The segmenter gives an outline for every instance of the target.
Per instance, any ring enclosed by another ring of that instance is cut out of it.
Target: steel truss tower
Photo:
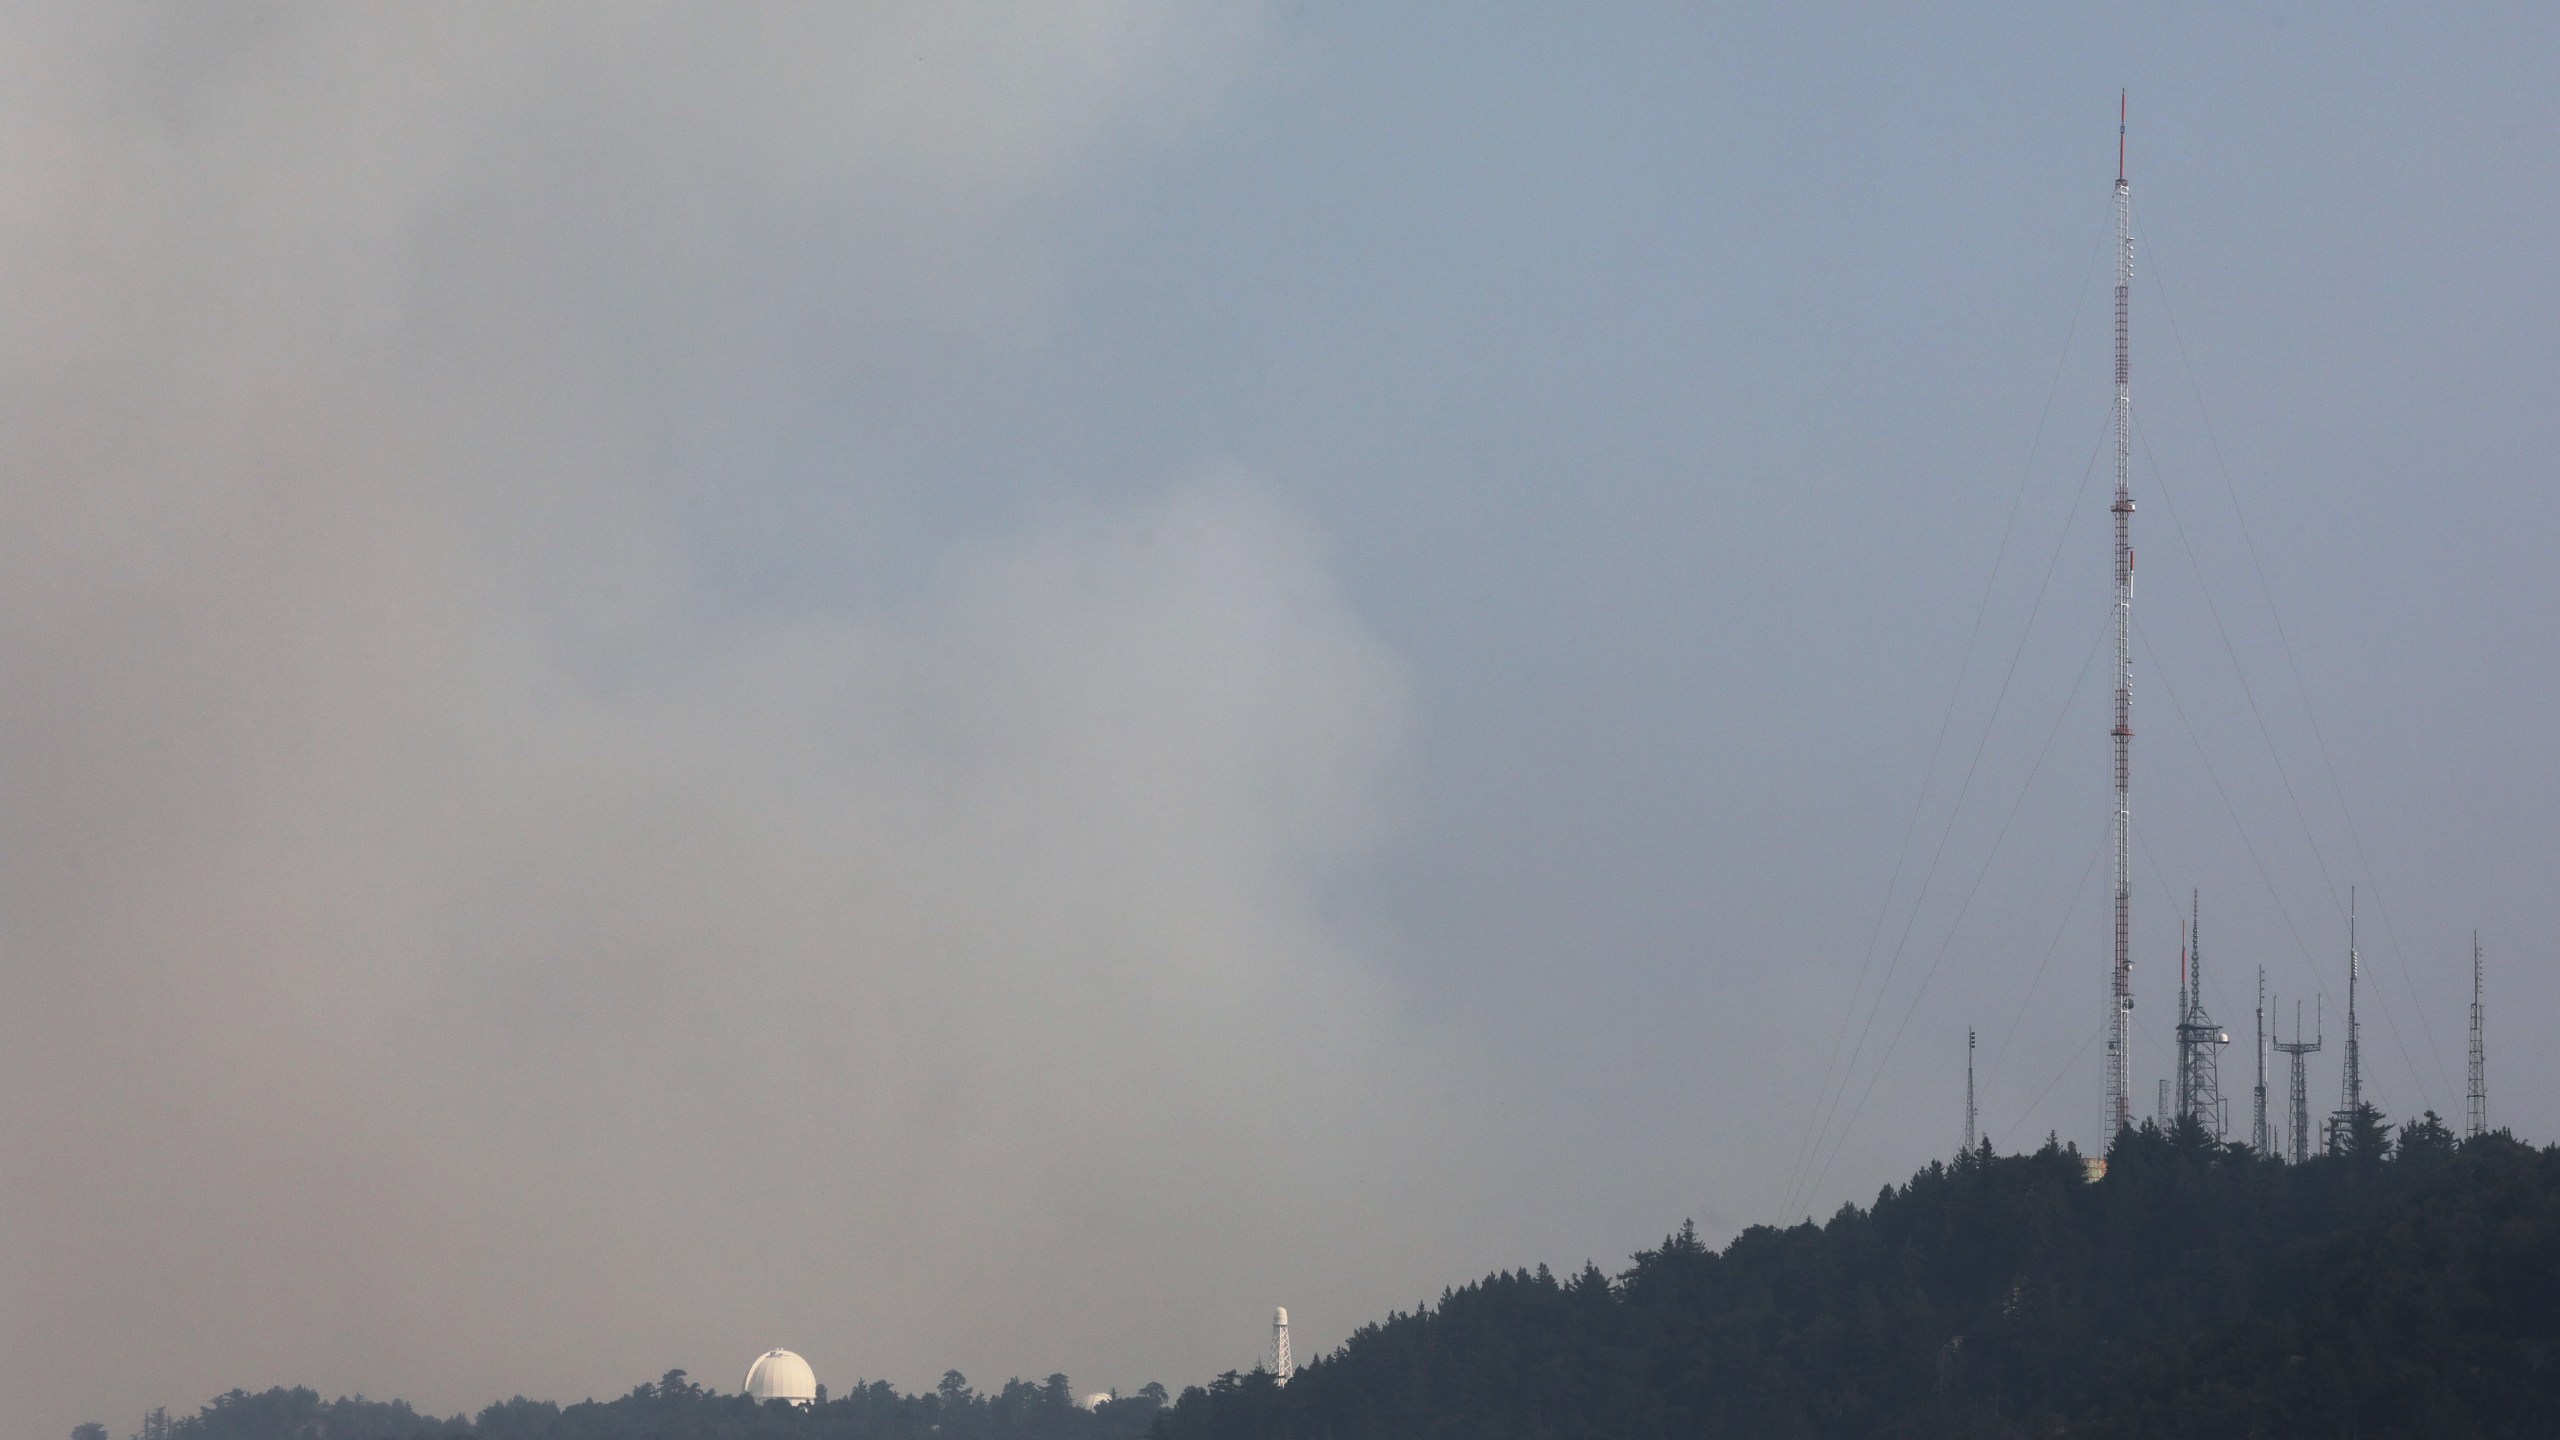
[[[2300,1006],[2297,1000],[2296,1037],[2293,1042],[2275,1041],[2272,1048],[2287,1055],[2290,1061],[2289,1125],[2288,1146],[2289,1159],[2296,1164],[2306,1162],[2310,1155],[2310,1120],[2308,1104],[2305,1056],[2323,1048],[2320,1030],[2315,1026],[2315,1038],[2307,1043],[2300,1039]]]
[[[2257,972],[2257,1003],[2255,1017],[2255,1084],[2253,1089],[2251,1147],[2255,1153],[2263,1156],[2270,1153],[2267,1105],[2267,1079],[2268,1035],[2266,1025],[2267,996],[2264,967],[2260,965]]]
[[[2129,526],[2134,507],[2130,492],[2129,300],[2133,261],[2129,189],[2125,173],[2125,99],[2120,95],[2119,172],[2114,195],[2118,253],[2115,294],[2114,399],[2115,489],[2114,504],[2114,629],[2116,672],[2113,742],[2115,880],[2110,1009],[2107,1044],[2106,1143],[2131,1123],[2129,1021],[2131,1007],[2129,746],[2132,735],[2130,629],[2134,560]]]
[[[2476,1138],[2487,1132],[2488,1122],[2485,1077],[2484,1019],[2482,982],[2483,974],[2481,947],[2475,930],[2473,940],[2473,992],[2470,1013],[2469,1067],[2466,1094],[2466,1136]]]
[[[1276,1307],[1273,1325],[1273,1375],[1279,1384],[1285,1386],[1294,1376],[1294,1360],[1291,1346],[1288,1313],[1285,1307]]]
[[[2218,1083],[2218,1053],[2231,1037],[2207,1014],[2202,997],[2200,926],[2200,897],[2191,897],[2192,912],[2188,930],[2188,944],[2182,952],[2181,1009],[2177,1032],[2178,1081],[2176,1115],[2199,1125],[2219,1141],[2227,1129],[2227,1105]]]

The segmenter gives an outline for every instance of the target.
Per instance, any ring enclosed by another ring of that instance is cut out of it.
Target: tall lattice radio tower
[[[2117,267],[2115,294],[2114,399],[2114,632],[2116,671],[2113,738],[2115,884],[2110,1009],[2108,1027],[2105,1144],[2131,1123],[2129,1021],[2131,1007],[2129,746],[2132,737],[2130,631],[2134,560],[2129,531],[2134,505],[2130,492],[2129,296],[2134,264],[2129,189],[2125,171],[2126,100],[2120,93],[2119,174],[2115,188]]]
[[[1285,1307],[1275,1307],[1275,1317],[1273,1323],[1273,1374],[1279,1384],[1284,1386],[1294,1377],[1294,1360],[1291,1347],[1288,1313]]]

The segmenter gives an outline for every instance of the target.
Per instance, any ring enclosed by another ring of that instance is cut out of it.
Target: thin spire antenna
[[[2193,1054],[2186,1033],[2186,1022],[2191,1006],[2189,978],[2190,974],[2189,931],[2186,917],[2180,917],[2179,985],[2173,1093],[2176,1097],[2175,1109],[2168,1113],[2183,1118],[2187,1113],[2187,1098],[2191,1081]]]
[[[2119,164],[2118,185],[2124,185],[2126,178],[2126,139],[2128,112],[2128,92],[2120,89]]]
[[[1975,1149],[1978,1136],[1978,1112],[1976,1104],[1975,1075],[1975,1053],[1977,1045],[1977,1032],[1969,1027],[1968,1031],[1964,1139],[1964,1152],[1969,1153]]]
[[[2267,1029],[2267,993],[2264,966],[2260,965],[2257,974],[2255,1081],[2253,1096],[2251,1145],[2254,1152],[2262,1156],[2271,1154],[2267,1107],[2267,1068],[2269,1035]]]
[[[2350,1111],[2362,1107],[2363,1101],[2360,1056],[2360,1027],[2357,1008],[2357,994],[2360,975],[2360,954],[2356,941],[2356,886],[2350,885],[2350,972],[2348,1020],[2345,1054],[2346,1086],[2346,1101]]]
[[[2360,975],[2360,956],[2356,940],[2356,886],[2350,885],[2350,963],[2347,1020],[2342,1070],[2341,1106],[2330,1119],[2328,1147],[2332,1154],[2345,1154],[2352,1138],[2355,1118],[2364,1105],[2360,1059],[2360,1025],[2358,1013],[2358,987]]]

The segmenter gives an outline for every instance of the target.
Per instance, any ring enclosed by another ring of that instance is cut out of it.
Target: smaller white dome
[[[1084,1396],[1079,1403],[1082,1408],[1089,1411],[1098,1411],[1102,1405],[1112,1401],[1116,1398],[1111,1392],[1096,1392]]]
[[[747,1374],[743,1388],[748,1395],[759,1401],[779,1399],[798,1405],[812,1404],[816,1397],[816,1383],[812,1369],[800,1355],[786,1349],[772,1349],[757,1358]]]

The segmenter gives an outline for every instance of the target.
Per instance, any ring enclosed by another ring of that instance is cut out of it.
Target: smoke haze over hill
[[[1143,476],[1146,495],[992,518],[922,544],[859,448],[832,457],[822,484],[856,523],[858,603],[772,593],[687,536],[698,515],[754,511],[773,430],[854,371],[955,416],[973,397],[910,352],[1004,344],[1040,300],[1044,208],[1081,173],[1210,103],[1251,28],[1132,5],[1033,16],[922,7],[841,11],[81,10],[16,22],[7,60],[5,634],[5,934],[9,1328],[0,1391],[116,1414],[262,1377],[433,1397],[598,1389],[684,1362],[717,1379],[778,1336],[875,1375],[1032,1353],[1123,1363],[1098,1337],[1276,1283],[1276,1268],[1420,1236],[1416,1136],[1459,1147],[1428,1059],[1314,899],[1389,817],[1404,740],[1402,668],[1342,602],[1319,536],[1248,475]]]

